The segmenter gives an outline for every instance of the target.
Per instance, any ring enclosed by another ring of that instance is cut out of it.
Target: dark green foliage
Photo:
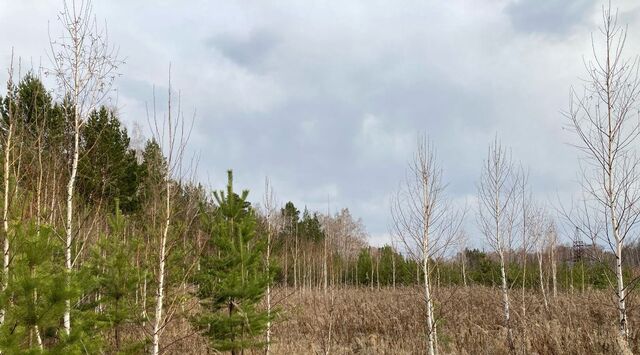
[[[18,109],[18,94],[16,84],[9,82],[7,84],[6,96],[0,100],[0,112],[2,119],[1,121],[3,129],[6,129],[8,120],[10,118],[16,117]]]
[[[5,321],[0,327],[0,348],[4,354],[33,353],[72,354],[99,352],[102,343],[99,337],[93,337],[96,323],[93,314],[78,308],[74,308],[72,331],[70,335],[65,335],[61,321],[65,308],[65,300],[69,298],[77,300],[85,287],[76,271],[69,275],[70,281],[68,288],[66,280],[67,273],[64,267],[63,248],[50,227],[43,226],[39,228],[34,224],[25,223],[14,226],[15,235],[13,247],[14,254],[8,286],[0,299],[1,305],[6,311]],[[36,329],[40,332],[42,340],[42,350],[39,349],[36,334]]]
[[[359,284],[368,285],[370,284],[373,275],[372,274],[373,267],[374,267],[371,254],[368,248],[363,248],[360,252],[358,256],[357,265],[357,280]]]
[[[317,213],[312,214],[305,208],[302,219],[299,223],[299,232],[301,237],[314,243],[318,243],[324,239],[324,233],[320,222]]]
[[[120,122],[113,111],[102,106],[98,111],[94,111],[90,116],[83,129],[81,138],[82,146],[78,169],[79,173],[77,182],[79,193],[89,201],[96,203],[110,203],[118,199],[123,212],[133,212],[139,207],[139,189],[141,170],[137,163],[134,151],[129,148],[129,138],[125,129],[121,127]]]
[[[34,142],[40,137],[41,148],[52,152],[58,150],[63,141],[66,130],[65,118],[61,105],[55,103],[39,78],[29,72],[17,85],[8,87],[8,91],[5,99],[0,99],[0,111],[4,124],[11,114],[14,124],[21,133],[21,138],[30,142]]]
[[[51,96],[39,78],[29,72],[19,83],[17,91],[19,99],[18,106],[18,114],[22,124],[31,137],[36,137],[41,136],[43,146],[52,149],[60,144],[63,138],[65,131],[64,115],[61,106],[54,103]]]
[[[53,101],[50,95],[40,80],[30,72],[19,83],[17,91],[19,99],[18,105],[18,109],[22,123],[32,132],[38,131],[46,117],[53,111]]]
[[[138,324],[142,323],[140,306],[135,303],[135,292],[143,270],[139,267],[132,267],[135,257],[138,241],[135,236],[125,234],[128,223],[125,216],[120,212],[118,202],[116,201],[115,214],[108,216],[110,233],[102,236],[92,251],[91,257],[85,269],[85,277],[91,281],[95,302],[95,306],[99,311],[96,317],[105,333],[110,334],[116,352],[124,351],[129,352],[141,349],[142,343],[123,343],[123,327],[133,324]]]
[[[295,227],[299,220],[299,216],[300,212],[291,201],[290,201],[285,204],[285,207],[281,209],[281,213],[283,217],[284,217],[286,222],[285,223],[288,228],[295,228]]]
[[[465,254],[467,266],[467,272],[469,280],[475,284],[492,285],[497,285],[497,283],[500,279],[500,265],[495,261],[489,258],[486,253],[475,249],[472,250],[466,249]]]
[[[159,145],[155,140],[149,140],[146,144],[143,153],[143,161],[141,167],[141,185],[140,189],[141,197],[144,201],[149,201],[153,196],[157,196],[159,191],[158,187],[163,185],[167,174],[167,163]]]
[[[217,206],[212,216],[206,216],[211,234],[208,242],[211,252],[201,258],[201,269],[193,279],[198,288],[197,294],[205,310],[192,321],[210,340],[212,347],[219,351],[230,351],[235,352],[242,349],[261,347],[264,342],[262,336],[269,318],[266,312],[259,309],[258,305],[263,298],[271,278],[265,271],[263,261],[266,238],[256,235],[256,216],[247,199],[248,191],[244,191],[239,195],[233,191],[232,174],[229,170],[227,191],[214,192],[214,196]]]

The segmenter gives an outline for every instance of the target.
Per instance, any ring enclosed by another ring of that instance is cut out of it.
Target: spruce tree
[[[226,191],[214,192],[216,208],[212,215],[208,218],[211,234],[208,241],[210,253],[202,258],[201,268],[194,278],[198,289],[197,293],[204,311],[194,319],[194,323],[210,340],[211,346],[218,351],[230,351],[234,354],[243,349],[262,347],[264,343],[263,336],[269,317],[266,311],[259,308],[259,304],[265,294],[267,285],[271,278],[264,266],[265,239],[256,234],[256,215],[247,199],[248,193],[246,189],[239,195],[233,191],[232,171],[228,171],[228,185]]]
[[[315,243],[322,242],[325,236],[322,229],[322,225],[319,219],[317,211],[313,215],[305,208],[302,219],[300,223],[299,232],[302,237]]]
[[[129,148],[130,138],[114,112],[103,106],[98,110],[92,112],[82,131],[81,140],[81,147],[82,153],[79,163],[78,190],[87,200],[95,203],[106,202],[113,203],[117,198],[120,202],[120,207],[124,213],[135,211],[139,206],[139,187],[141,175],[141,169],[136,160],[134,151]]]

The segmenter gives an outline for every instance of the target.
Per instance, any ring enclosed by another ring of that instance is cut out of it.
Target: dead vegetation
[[[325,297],[322,291],[312,291],[294,294],[286,300],[280,320],[274,326],[274,337],[273,352],[279,354],[324,354],[328,348],[331,354],[422,354],[427,352],[424,337],[425,315],[421,290],[417,288],[387,289],[373,291],[363,288],[344,288],[334,290],[333,300],[329,295]],[[514,311],[513,325],[517,354],[616,354],[622,352],[615,339],[617,334],[615,309],[608,293],[600,291],[588,291],[584,293],[560,294],[551,301],[547,312],[539,294],[530,290],[526,295],[527,312],[526,319],[522,319],[519,308]],[[499,290],[485,287],[469,287],[465,288],[443,288],[435,290],[437,299],[448,299],[446,304],[436,304],[436,313],[441,317],[438,322],[438,345],[444,354],[508,354],[509,350],[502,321],[501,295]],[[640,350],[637,345],[640,334],[631,326],[630,342],[635,353]],[[514,305],[522,302],[520,292],[513,292]]]

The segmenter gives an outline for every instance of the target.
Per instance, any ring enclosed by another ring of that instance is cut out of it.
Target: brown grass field
[[[306,291],[278,290],[280,315],[273,327],[272,354],[425,354],[425,349],[423,304],[419,288],[410,288],[373,290],[366,288],[339,288],[325,294],[320,290]],[[538,292],[528,290],[525,295],[526,313],[523,318],[521,290],[514,289],[511,293],[513,324],[517,354],[624,354],[617,342],[615,323],[616,314],[609,291],[597,291],[577,292],[573,294],[560,293],[557,298],[551,299],[547,311]],[[498,290],[485,287],[443,288],[436,290],[437,312],[441,318],[438,324],[438,345],[441,354],[509,354],[509,349],[506,340],[506,331],[503,325],[501,297]],[[184,354],[197,354],[216,353],[208,349],[204,340],[195,335],[171,346],[167,353]],[[630,341],[634,353],[640,352],[640,332],[632,322]],[[629,319],[633,322],[640,314],[632,306]],[[244,353],[263,353],[263,350]]]

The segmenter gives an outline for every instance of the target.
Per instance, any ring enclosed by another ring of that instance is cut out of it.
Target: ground
[[[308,290],[276,289],[274,297],[281,314],[274,325],[272,354],[425,354],[425,326],[422,294],[418,288],[375,289],[365,288],[337,288],[333,290]],[[510,291],[516,350],[517,354],[621,354],[615,326],[616,313],[610,292],[598,290],[558,294],[556,298],[551,297],[546,310],[540,293],[535,290],[526,290],[525,297],[526,310],[523,318],[522,291],[515,288]],[[502,312],[501,294],[497,288],[476,287],[436,288],[436,310],[440,317],[438,325],[438,345],[442,354],[509,354]],[[191,337],[174,346],[170,353],[207,353],[205,341]],[[638,312],[632,308],[630,342],[635,353],[639,351],[640,333],[633,327]]]

